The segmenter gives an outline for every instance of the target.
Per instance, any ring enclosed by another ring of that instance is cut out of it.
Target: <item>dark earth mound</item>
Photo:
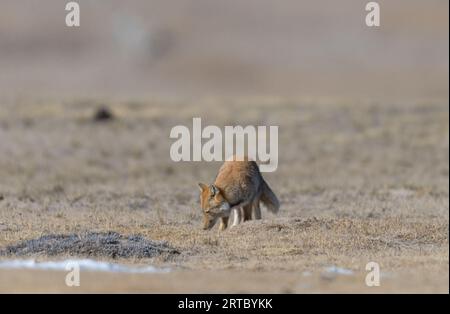
[[[101,122],[113,120],[115,118],[113,114],[109,108],[105,107],[101,107],[99,108],[98,108],[93,117],[93,121],[97,122]]]
[[[91,232],[83,234],[71,234],[67,235],[55,234],[45,235],[38,238],[24,241],[17,244],[8,246],[0,251],[0,256],[8,256],[12,255],[19,256],[41,255],[56,256],[54,255],[88,256],[118,258],[120,257],[127,258],[149,258],[164,254],[179,254],[178,251],[170,247],[164,242],[148,240],[138,235],[125,236],[115,232],[105,232],[101,233]]]

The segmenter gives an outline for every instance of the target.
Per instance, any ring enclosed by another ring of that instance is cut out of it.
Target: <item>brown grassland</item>
[[[245,100],[204,100],[200,102],[159,102],[155,100],[126,102],[88,100],[54,101],[18,100],[0,105],[0,247],[47,234],[92,231],[116,231],[123,234],[138,234],[154,240],[164,240],[181,254],[145,259],[119,259],[114,262],[129,264],[148,264],[173,268],[171,273],[139,275],[88,273],[82,275],[81,287],[69,288],[64,285],[64,274],[57,272],[0,270],[0,291],[79,292],[318,292],[448,292],[449,231],[449,133],[448,104],[431,103],[405,104],[345,102],[315,103],[295,99]],[[201,116],[205,125],[279,125],[279,165],[277,171],[263,175],[282,202],[277,217],[262,209],[263,219],[244,223],[224,232],[201,230],[201,212],[199,206],[197,182],[212,182],[220,163],[193,162],[175,163],[170,160],[170,129],[179,123],[190,127],[194,116]],[[365,265],[371,261],[379,262],[382,274],[381,287],[369,288],[364,284]],[[92,122],[93,110],[101,105],[107,105],[117,118],[107,122]],[[352,270],[355,275],[347,276],[325,272],[331,266]],[[45,261],[49,256],[34,256]]]

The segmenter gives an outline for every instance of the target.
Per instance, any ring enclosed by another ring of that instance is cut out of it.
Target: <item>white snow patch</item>
[[[341,275],[352,275],[354,274],[352,270],[347,269],[338,267],[333,265],[333,266],[328,267],[324,270],[328,273],[336,274]]]
[[[90,259],[72,259],[57,261],[51,261],[37,262],[31,258],[27,260],[10,260],[0,261],[0,269],[25,269],[46,270],[65,271],[72,270],[75,265],[78,265],[81,271],[117,272],[126,273],[165,273],[171,270],[167,268],[157,268],[153,266],[131,266],[113,263],[98,261]]]
[[[401,188],[399,189],[392,189],[390,190],[390,194],[395,197],[405,198],[409,197],[414,196],[415,192],[413,190]]]

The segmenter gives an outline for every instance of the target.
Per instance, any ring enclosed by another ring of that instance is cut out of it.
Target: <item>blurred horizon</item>
[[[438,0],[426,1],[414,0],[378,1],[381,8],[381,27],[371,29],[365,25],[365,5],[368,1],[347,0],[343,1],[285,1],[251,0],[239,2],[192,0],[171,4],[161,0],[101,1],[79,0],[82,24],[78,29],[65,26],[65,5],[68,1],[49,0],[43,1],[26,1],[0,0],[0,95],[9,96],[126,97],[161,97],[192,98],[208,96],[219,97],[275,97],[338,98],[389,101],[424,101],[431,100],[448,101],[449,68],[448,55],[448,1]]]

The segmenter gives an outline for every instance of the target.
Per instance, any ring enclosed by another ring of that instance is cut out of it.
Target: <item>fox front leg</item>
[[[235,208],[233,208],[234,215],[233,220],[232,227],[238,225],[240,223],[241,219],[241,208],[239,207]]]
[[[222,217],[221,220],[219,228],[220,232],[221,231],[225,230],[227,228],[228,224],[229,217]]]

